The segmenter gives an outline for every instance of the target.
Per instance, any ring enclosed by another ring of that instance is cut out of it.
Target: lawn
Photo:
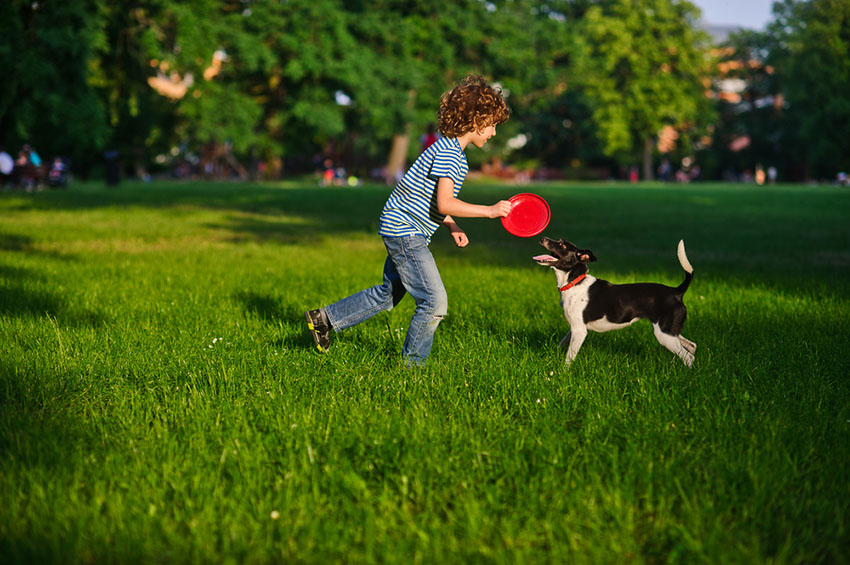
[[[530,260],[543,251],[534,240],[511,237],[496,220],[460,219],[472,243],[458,250],[444,231],[431,244],[450,298],[427,368],[408,371],[398,357],[414,304],[408,296],[396,309],[332,337],[330,354],[317,354],[304,328],[303,313],[379,282],[384,253],[376,222],[389,187],[325,188],[296,184],[161,183],[119,185],[76,184],[64,191],[0,192],[0,562],[9,563],[79,562],[656,563],[787,563],[848,562],[850,553],[850,190],[823,186],[560,184],[518,186],[469,183],[460,196],[485,205],[529,189],[548,199],[554,216],[544,235],[566,238],[595,252],[592,274],[617,282],[653,281],[676,286],[683,278],[675,246],[683,238],[696,276],[685,298],[690,313],[683,334],[699,345],[691,370],[655,341],[648,323],[589,337],[569,370],[557,345],[566,330],[552,271]]]

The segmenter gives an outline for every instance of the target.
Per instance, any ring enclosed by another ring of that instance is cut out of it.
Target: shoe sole
[[[327,349],[323,348],[319,340],[318,332],[312,322],[309,312],[305,312],[305,316],[310,333],[315,343],[317,350],[321,353],[326,353],[329,351]]]

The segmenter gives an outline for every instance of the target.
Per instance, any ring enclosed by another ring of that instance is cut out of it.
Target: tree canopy
[[[501,85],[514,113],[485,152],[474,153],[473,161],[496,156],[516,164],[565,170],[600,164],[612,169],[642,161],[645,179],[652,177],[652,163],[664,154],[680,158],[697,152],[717,170],[779,147],[804,163],[799,170],[826,177],[847,166],[850,114],[850,0],[785,0],[775,6],[776,20],[766,32],[732,36],[734,56],[756,57],[773,70],[766,88],[782,96],[787,110],[765,119],[707,95],[707,86],[718,76],[711,41],[699,27],[699,10],[686,0],[411,0],[290,0],[284,3],[249,0],[162,0],[37,2],[9,0],[0,5],[0,63],[8,70],[0,94],[0,142],[10,148],[30,141],[45,155],[69,155],[83,174],[99,164],[105,149],[118,149],[126,166],[147,166],[225,143],[244,163],[277,163],[275,171],[307,171],[317,157],[331,156],[363,170],[386,165],[391,146],[412,158],[419,147],[407,141],[434,120],[440,94],[471,71]],[[755,142],[746,153],[728,154],[728,137],[749,129]],[[677,137],[674,149],[658,143],[665,134]],[[751,88],[760,88],[756,73],[743,78]],[[703,143],[714,132],[715,144]]]
[[[776,47],[769,59],[779,71],[782,90],[788,103],[787,113],[789,125],[785,142],[789,144],[795,154],[803,157],[807,175],[826,176],[833,173],[836,167],[850,172],[850,0],[785,0],[774,5],[775,20],[768,30]]]
[[[594,118],[607,154],[620,156],[626,160],[642,155],[644,178],[652,178],[651,160],[655,136],[666,126],[685,132],[701,132],[710,117],[704,82],[709,76],[708,37],[695,27],[698,11],[690,2],[667,0],[615,0],[592,6],[583,18],[577,35],[576,76],[590,101]]]

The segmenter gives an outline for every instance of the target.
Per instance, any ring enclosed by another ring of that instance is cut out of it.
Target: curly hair
[[[510,115],[510,110],[502,97],[500,88],[488,85],[484,78],[475,74],[470,74],[455,87],[442,95],[439,109],[437,113],[439,132],[447,137],[457,137],[472,131],[479,131],[491,125],[495,125],[507,121]]]

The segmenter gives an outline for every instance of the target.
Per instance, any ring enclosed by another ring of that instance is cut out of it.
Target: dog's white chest
[[[566,320],[572,325],[575,323],[583,323],[583,313],[589,301],[587,289],[579,287],[566,292],[561,292],[561,302]]]

